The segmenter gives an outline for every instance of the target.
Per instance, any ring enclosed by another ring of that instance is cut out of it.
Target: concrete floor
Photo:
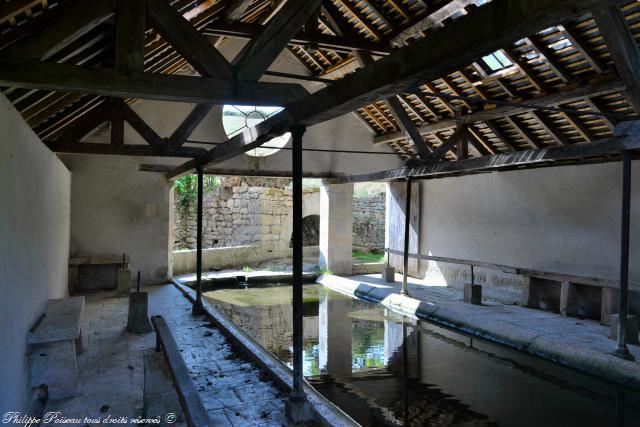
[[[192,317],[188,300],[172,285],[149,287],[150,315],[159,314],[164,316],[180,349],[213,425],[220,426],[278,426],[287,425],[284,413],[284,402],[287,397],[274,386],[255,365],[244,360],[221,333],[210,325],[208,321]],[[112,418],[123,417],[143,417],[143,400],[144,378],[143,352],[155,348],[155,334],[136,335],[125,332],[128,300],[106,292],[87,296],[83,330],[85,350],[78,357],[80,384],[80,395],[74,398],[47,402],[44,413],[59,411],[63,417],[84,419],[88,417],[104,421],[109,414]],[[87,422],[80,425],[98,425],[98,422]],[[60,425],[53,423],[45,425]]]
[[[480,306],[464,303],[462,292],[449,287],[431,286],[426,282],[409,277],[409,297],[400,296],[402,276],[396,273],[396,283],[385,283],[378,274],[346,277],[327,275],[321,277],[318,282],[331,289],[349,295],[354,295],[373,302],[379,302],[393,310],[403,314],[448,325],[472,334],[515,347],[533,354],[539,355],[578,369],[633,386],[640,389],[640,345],[629,345],[629,350],[637,358],[635,363],[612,356],[616,341],[608,338],[609,328],[596,321],[563,316],[554,313],[486,300]]]

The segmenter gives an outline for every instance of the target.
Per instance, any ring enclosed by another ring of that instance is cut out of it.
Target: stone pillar
[[[352,234],[353,216],[353,184],[328,184],[323,182],[320,195],[320,267],[338,275],[352,275],[352,252],[353,238]]]

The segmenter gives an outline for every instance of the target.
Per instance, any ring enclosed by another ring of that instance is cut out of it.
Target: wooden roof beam
[[[259,79],[284,49],[290,40],[310,18],[320,6],[321,0],[289,0],[267,25],[261,34],[246,45],[233,61],[234,74],[238,79],[254,81]]]
[[[424,139],[418,131],[416,126],[408,115],[396,96],[388,97],[386,101],[392,114],[402,131],[407,135],[407,139],[412,143],[414,149],[422,160],[427,160],[431,159],[431,150]]]
[[[64,91],[115,97],[126,97],[172,101],[219,104],[231,103],[249,105],[283,105],[304,97],[308,92],[299,84],[270,83],[226,80],[202,77],[139,73],[123,75],[112,69],[98,68],[87,68],[64,64],[21,61],[0,61],[0,85],[59,91]]]
[[[171,6],[167,0],[153,0],[147,2],[147,15],[152,26],[203,76],[229,79],[233,79],[233,72],[229,63],[225,58],[206,37],[199,33],[197,29]]]
[[[558,28],[574,47],[594,70],[598,74],[603,74],[605,71],[605,67],[597,56],[592,52],[590,50],[574,29],[573,29],[568,25],[559,25]]]
[[[76,2],[42,30],[35,33],[13,44],[2,51],[2,57],[6,57],[36,60],[46,60],[59,51],[101,23],[113,17],[115,10],[115,0],[81,0]]]
[[[299,101],[289,104],[284,111],[263,122],[251,131],[233,138],[209,151],[206,155],[180,165],[168,175],[173,178],[189,172],[193,169],[236,156],[262,144],[267,136],[284,132],[294,124],[310,126],[358,109],[376,99],[384,99],[427,81],[435,79],[468,65],[479,58],[498,49],[512,44],[522,38],[586,12],[598,6],[618,4],[621,0],[537,0],[535,9],[531,9],[529,0],[495,0],[444,27],[430,36],[398,50],[374,63]],[[496,27],[495,22],[503,23]]]
[[[572,162],[604,161],[612,156],[628,150],[640,150],[640,132],[637,124],[631,124],[625,132],[615,137],[601,140],[588,144],[577,144],[519,151],[515,153],[503,153],[491,156],[486,156],[451,162],[439,162],[424,165],[342,177],[331,179],[330,183],[349,183],[396,180],[411,177],[417,179],[425,179],[442,177],[450,175],[463,175],[504,170],[519,169],[527,167],[549,167],[562,165]]]
[[[622,11],[619,6],[614,4],[609,6],[594,10],[593,14],[601,34],[608,48],[617,70],[626,87],[629,94],[629,99],[635,112],[640,114],[640,50],[634,36],[628,27],[626,19]]]
[[[593,84],[582,86],[578,86],[551,94],[532,99],[530,102],[537,105],[551,106],[569,102],[573,102],[581,99],[613,92],[623,89],[624,87],[621,81],[615,78],[609,78],[610,76],[605,79]],[[533,111],[536,109],[524,106],[504,106],[475,112],[465,116],[464,120],[470,123],[477,122],[484,122],[501,118],[505,116],[525,113]],[[455,125],[454,121],[441,120],[433,123],[428,123],[418,127],[419,132],[424,135],[433,131],[453,128]],[[403,138],[402,133],[390,133],[376,137],[376,142],[380,142]]]
[[[476,0],[451,0],[438,9],[431,12],[397,34],[391,39],[391,46],[400,47],[404,45],[407,39],[418,36],[423,32],[433,27],[438,25],[443,21],[451,16],[458,11],[467,7],[475,3]]]

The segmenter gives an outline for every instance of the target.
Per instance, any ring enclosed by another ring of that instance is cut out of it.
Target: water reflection
[[[315,285],[304,285],[304,374],[315,387],[364,426],[406,425],[411,426],[640,426],[639,399],[637,395],[583,375],[531,357],[445,330],[431,324],[401,317],[382,307],[346,297]],[[291,286],[268,288],[220,290],[205,294],[214,305],[284,362],[291,365]]]

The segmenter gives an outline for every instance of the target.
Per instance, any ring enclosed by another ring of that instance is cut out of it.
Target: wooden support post
[[[192,309],[192,313],[196,315],[204,314],[204,310],[202,300],[202,253],[203,221],[203,169],[199,167],[197,170],[197,230],[196,275],[197,296]]]
[[[619,297],[619,324],[617,338],[617,346],[613,354],[618,357],[628,360],[635,360],[635,358],[629,351],[626,344],[627,321],[628,307],[628,286],[629,264],[629,245],[630,223],[631,183],[631,165],[632,155],[631,151],[627,150],[623,152],[623,177],[622,200],[621,239]]]
[[[411,218],[410,214],[411,204],[411,186],[412,182],[411,178],[407,178],[405,214],[404,246],[403,255],[403,280],[402,285],[401,294],[407,296],[409,295],[408,288],[408,272],[409,252],[410,226]]]

